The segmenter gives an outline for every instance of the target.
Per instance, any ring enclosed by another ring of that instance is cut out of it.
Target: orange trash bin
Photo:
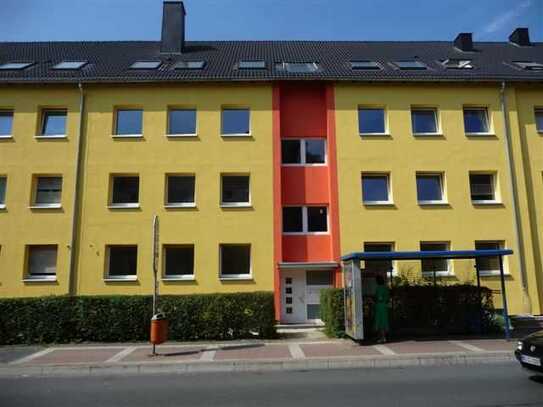
[[[159,313],[153,316],[151,320],[151,325],[150,342],[155,345],[160,344],[168,340],[168,321],[164,314]]]

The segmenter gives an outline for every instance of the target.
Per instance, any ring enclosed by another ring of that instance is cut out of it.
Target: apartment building
[[[517,28],[506,42],[474,42],[468,32],[446,42],[185,41],[185,11],[182,2],[165,1],[161,41],[16,43],[0,43],[0,297],[152,293],[152,225],[155,214],[159,219],[159,261],[161,294],[178,294],[266,290],[275,292],[277,318],[289,324],[318,320],[320,288],[341,285],[340,255],[354,251],[422,250],[512,248],[515,254],[506,260],[508,302],[512,313],[542,314],[543,301],[543,156],[543,44],[530,41],[528,29]],[[416,276],[438,275],[445,282],[475,281],[473,260],[365,264],[369,268]],[[482,284],[496,290],[495,304],[501,306],[496,259],[481,260]]]

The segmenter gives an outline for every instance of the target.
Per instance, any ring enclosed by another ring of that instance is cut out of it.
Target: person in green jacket
[[[381,275],[377,275],[376,280],[377,286],[375,296],[375,307],[374,324],[376,332],[379,334],[378,343],[386,343],[386,335],[389,330],[388,307],[389,300],[390,296],[388,287],[386,286],[384,277]]]

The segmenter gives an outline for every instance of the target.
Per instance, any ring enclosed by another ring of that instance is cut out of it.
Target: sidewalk
[[[364,368],[451,365],[501,362],[514,360],[513,351],[516,342],[509,342],[499,339],[477,339],[418,341],[413,340],[393,342],[382,345],[359,345],[347,339],[317,339],[295,340],[241,341],[221,343],[167,343],[156,347],[160,356],[150,356],[151,348],[149,344],[125,344],[59,345],[47,347],[0,347],[0,376],[11,376],[30,375],[34,376],[128,374],[245,371],[297,370],[363,367]]]

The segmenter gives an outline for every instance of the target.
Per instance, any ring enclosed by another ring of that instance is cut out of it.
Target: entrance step
[[[315,341],[327,340],[327,338],[323,331],[324,330],[323,325],[309,324],[280,324],[276,325],[277,331],[281,339],[288,340]]]

